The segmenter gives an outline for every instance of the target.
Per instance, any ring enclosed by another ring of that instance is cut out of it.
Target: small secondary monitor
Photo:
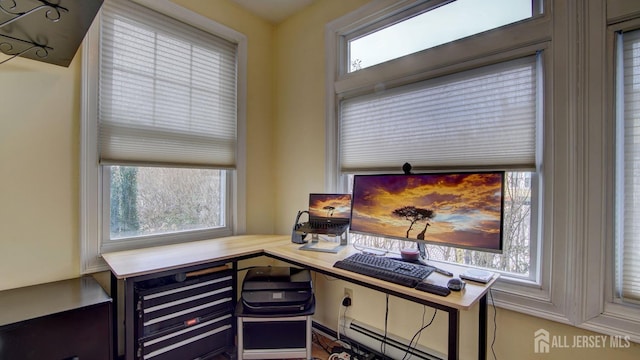
[[[351,194],[329,194],[311,193],[309,196],[309,209],[308,207],[310,221],[345,222],[349,221],[351,210]]]
[[[504,172],[458,172],[454,173],[354,175],[350,232],[376,236],[492,252],[502,252],[502,233],[504,206]]]

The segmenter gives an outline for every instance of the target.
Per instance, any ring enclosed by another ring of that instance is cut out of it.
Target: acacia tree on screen
[[[406,238],[409,238],[409,234],[413,227],[415,223],[424,220],[432,219],[435,215],[434,211],[429,209],[419,208],[412,206],[404,206],[404,207],[393,210],[392,214],[398,217],[404,218],[406,220],[410,222],[410,224],[406,232]]]

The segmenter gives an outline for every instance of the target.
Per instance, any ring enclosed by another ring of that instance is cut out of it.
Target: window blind
[[[622,55],[623,69],[622,90],[624,94],[623,99],[623,116],[619,118],[619,132],[621,136],[618,141],[618,195],[619,202],[618,207],[620,211],[617,217],[618,224],[617,255],[618,264],[617,269],[619,294],[624,300],[640,301],[640,236],[640,184],[640,30],[623,34],[623,51]]]
[[[236,92],[236,48],[235,44],[129,1],[114,0],[104,2],[101,20],[101,48],[98,110],[100,157],[101,164],[153,164],[227,168],[235,167],[237,105]]]
[[[425,167],[436,168],[485,166],[535,168],[537,85],[537,56],[532,56],[391,89],[342,100],[340,108],[340,152],[341,170],[346,173],[376,169],[399,170],[404,162],[409,162],[414,168]]]

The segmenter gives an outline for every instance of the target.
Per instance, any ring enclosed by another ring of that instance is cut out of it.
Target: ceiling
[[[278,23],[297,12],[298,11],[314,2],[316,0],[232,0],[256,15],[272,23]]]

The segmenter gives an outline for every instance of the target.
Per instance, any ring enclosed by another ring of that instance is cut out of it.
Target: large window
[[[535,55],[406,85],[370,94],[343,99],[340,104],[339,121],[340,145],[340,172],[348,176],[357,172],[379,169],[398,171],[406,161],[416,169],[484,168],[503,169],[524,169],[520,171],[509,171],[507,175],[504,228],[504,253],[500,255],[435,246],[427,246],[429,258],[494,269],[522,277],[530,277],[531,248],[536,242],[532,236],[532,221],[531,200],[535,195],[529,185],[532,177],[536,178],[536,132],[538,121],[538,88],[542,86],[539,71],[539,56]],[[398,242],[385,240],[381,243],[385,248],[395,250],[403,245]],[[381,242],[357,236],[358,240],[373,246],[380,246]]]
[[[240,146],[243,142],[243,134],[238,130],[243,120],[242,92],[244,37],[209,20],[167,1],[137,1],[106,0],[92,34],[87,41],[88,58],[85,62],[86,89],[86,110],[84,114],[84,204],[83,234],[84,238],[83,271],[101,266],[97,255],[102,252],[232,235],[240,229],[236,197],[238,182],[243,176]],[[185,21],[199,26],[187,25]]]
[[[638,214],[638,151],[640,40],[640,2],[632,0],[603,0],[583,2],[529,1],[531,16],[499,27],[412,52],[394,54],[376,64],[353,64],[351,43],[434,10],[456,2],[434,0],[399,2],[380,0],[328,25],[326,49],[335,62],[327,62],[327,191],[348,191],[351,174],[399,171],[406,160],[414,165],[414,172],[443,171],[462,169],[504,169],[507,173],[504,254],[496,255],[430,246],[430,258],[499,270],[503,274],[493,288],[496,306],[639,342],[640,306]],[[448,88],[457,81],[522,63],[535,58],[535,83],[523,76],[512,94],[498,95],[491,87],[510,78],[512,74],[498,76],[487,85],[469,81],[471,99],[458,89]],[[385,239],[367,239],[373,246],[399,248]],[[514,107],[529,96],[533,105],[520,108]],[[526,88],[535,89],[526,95],[515,95]],[[413,34],[409,37],[429,37],[431,33]],[[492,141],[490,146],[482,145],[482,139]],[[380,48],[392,45],[380,40]],[[533,131],[517,133],[533,125]],[[446,23],[437,29],[446,31]]]
[[[492,170],[505,170],[505,215],[503,225],[503,254],[427,245],[429,259],[489,269],[502,274],[494,289],[496,304],[502,307],[570,323],[569,298],[564,291],[570,284],[568,257],[573,249],[572,223],[564,220],[576,218],[567,204],[573,200],[573,163],[568,153],[572,148],[569,130],[575,120],[568,97],[572,73],[556,70],[556,66],[570,62],[570,32],[564,31],[571,26],[572,13],[550,1],[520,1],[523,19],[514,22],[506,21],[446,43],[352,71],[349,55],[350,41],[409,19],[454,2],[426,1],[415,0],[407,2],[384,1],[375,2],[329,24],[327,28],[326,49],[335,62],[328,62],[326,84],[327,143],[326,190],[330,192],[348,192],[353,174],[402,172],[403,163],[410,162],[414,173],[425,172]],[[395,250],[408,245],[397,241],[361,237],[354,241]]]
[[[494,254],[430,245],[426,248],[430,259],[488,268],[502,272],[505,276],[536,283],[539,278],[538,202],[539,198],[543,111],[544,45],[520,50],[478,62],[475,66],[461,65],[470,55],[462,52],[447,60],[449,66],[460,69],[446,72],[430,71],[427,60],[420,64],[422,56],[442,57],[434,46],[454,41],[484,42],[467,37],[538,15],[536,2],[528,0],[513,2],[497,11],[500,1],[482,2],[480,8],[484,12],[501,16],[484,16],[480,27],[468,26],[461,30],[457,23],[469,25],[468,16],[479,13],[478,2],[419,2],[415,7],[395,9],[382,18],[354,29],[346,30],[339,40],[348,58],[338,58],[338,74],[335,98],[335,140],[337,148],[334,175],[340,191],[349,191],[352,175],[360,173],[385,172],[400,172],[404,162],[411,163],[414,172],[486,169],[506,170],[503,254]],[[352,234],[352,239],[362,245],[395,251],[410,245],[397,240],[380,239]],[[421,42],[410,50],[396,52],[395,44]],[[409,78],[397,72],[408,66],[412,74]],[[363,74],[361,80],[346,74]]]

